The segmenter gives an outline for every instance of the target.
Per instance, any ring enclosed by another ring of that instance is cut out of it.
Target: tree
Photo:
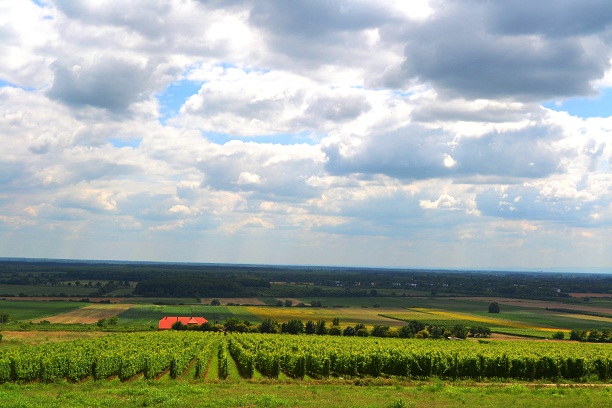
[[[460,324],[453,326],[450,331],[452,336],[458,338],[465,339],[467,336],[468,332],[468,328]]]
[[[587,332],[585,330],[581,330],[575,329],[570,332],[570,340],[581,341],[586,341],[587,336]]]
[[[320,335],[326,335],[328,331],[326,326],[326,322],[321,320],[315,323],[315,334]]]
[[[565,336],[563,331],[558,331],[554,333],[553,332],[552,339],[560,340],[562,340],[566,337]]]
[[[307,321],[306,325],[305,326],[305,333],[308,334],[315,334],[316,330],[316,326],[314,322],[312,321]]]
[[[217,299],[212,299],[210,304],[212,305],[210,306],[220,306],[221,304],[219,300]]]
[[[288,299],[286,301],[285,299],[284,305],[287,307],[291,307],[293,303],[292,304],[292,300]]]
[[[499,302],[492,302],[489,304],[488,311],[490,313],[500,313],[500,307],[498,303]]]
[[[182,331],[180,330],[185,330],[185,326],[181,321],[177,320],[176,322],[172,324],[171,328],[173,329],[171,330],[177,330]]]
[[[7,323],[9,320],[9,314],[7,313],[0,313],[0,323]]]
[[[281,327],[281,332],[285,333],[294,334],[299,334],[304,332],[304,325],[301,320],[295,319],[282,324]]]
[[[482,326],[478,326],[476,327],[471,327],[469,330],[469,336],[472,337],[488,337],[492,334],[490,328]]]
[[[375,325],[371,331],[370,335],[374,337],[387,337],[390,328],[389,326],[381,325]]]
[[[243,327],[239,327],[240,325],[244,326],[245,330],[243,331],[246,331],[246,326],[243,321],[235,317],[231,317],[231,318],[226,319],[223,325],[224,325],[225,332],[226,331],[231,332],[238,331]]]
[[[338,326],[340,325],[340,321],[339,317],[335,317],[332,322],[332,326]]]
[[[275,321],[271,319],[265,319],[260,325],[258,330],[262,333],[278,333],[278,323]]]
[[[591,330],[588,335],[587,337],[587,341],[592,342],[596,342],[600,340],[600,335],[599,331],[595,330]]]

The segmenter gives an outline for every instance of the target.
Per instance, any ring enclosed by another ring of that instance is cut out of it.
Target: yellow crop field
[[[288,308],[282,307],[250,307],[248,306],[244,308],[250,313],[262,319],[270,319],[282,322],[294,319],[302,320],[304,322],[309,320],[314,321],[322,320],[330,323],[335,317],[339,318],[341,322],[341,326],[353,325],[357,323],[362,323],[368,325],[384,324],[391,326],[393,325],[398,326],[404,324],[400,321],[380,316],[385,314],[390,315],[398,309],[372,308],[328,308],[292,307]]]
[[[560,330],[557,328],[540,327],[525,323],[493,317],[486,317],[475,315],[453,312],[421,308],[412,309],[421,312],[442,317],[449,320],[466,320],[476,322],[486,323],[490,325],[537,330],[544,331],[555,332]]]
[[[44,320],[52,323],[71,324],[76,324],[80,323],[87,324],[95,323],[100,319],[107,319],[117,315],[127,310],[134,305],[130,304],[94,304],[66,313],[65,313],[33,321],[37,323]]]
[[[612,318],[596,316],[583,315],[573,314],[557,314],[556,316],[567,318],[586,320],[604,322],[612,324]]]

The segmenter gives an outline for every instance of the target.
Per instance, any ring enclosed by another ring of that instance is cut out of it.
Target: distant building
[[[172,325],[179,321],[186,326],[199,326],[209,321],[203,317],[186,317],[166,316],[160,320],[158,326],[158,330],[172,330]]]

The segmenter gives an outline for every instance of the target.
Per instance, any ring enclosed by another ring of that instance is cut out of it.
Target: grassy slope
[[[607,407],[612,397],[612,390],[608,387],[573,388],[541,387],[530,387],[522,385],[500,386],[477,386],[436,383],[380,385],[384,382],[361,386],[342,383],[313,383],[233,382],[214,383],[205,385],[183,381],[150,381],[138,380],[122,383],[117,380],[95,382],[91,381],[79,384],[37,384],[23,385],[7,384],[0,386],[0,397],[3,407],[120,407],[143,406],[191,407],[353,407],[357,405],[363,407],[448,407],[471,406],[502,407],[514,406],[529,407]]]

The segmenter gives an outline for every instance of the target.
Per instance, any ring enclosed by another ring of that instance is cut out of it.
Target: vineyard
[[[612,346],[608,344],[592,344],[533,342],[457,341],[373,338],[350,338],[326,336],[303,336],[248,334],[229,334],[190,332],[164,332],[160,333],[133,333],[15,348],[0,353],[0,382],[35,382],[51,383],[63,380],[74,382],[118,378],[123,381],[141,377],[147,379],[194,377],[203,381],[227,379],[232,367],[243,379],[258,376],[273,378],[286,377],[298,379],[381,377],[395,377],[403,379],[426,379],[434,377],[443,379],[496,380],[598,381],[609,382],[612,378]]]

